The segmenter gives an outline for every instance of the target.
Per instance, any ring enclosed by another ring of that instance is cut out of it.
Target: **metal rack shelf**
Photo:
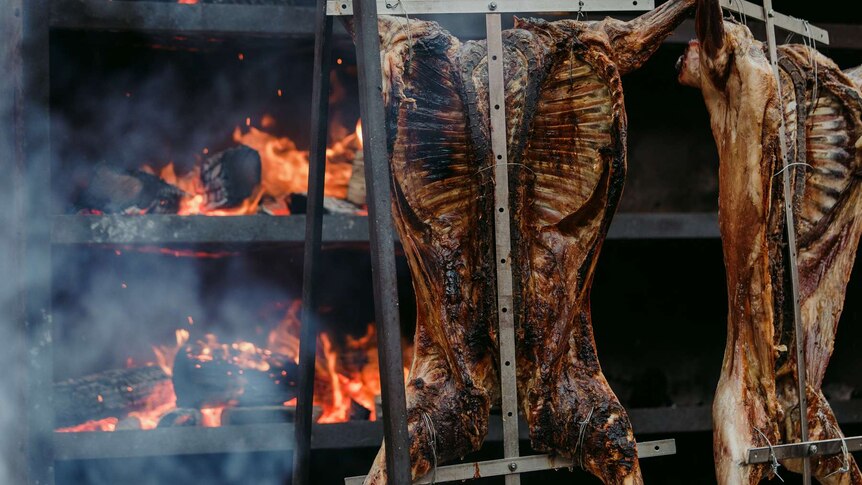
[[[73,433],[55,433],[54,442],[57,460],[70,460],[100,458],[121,458],[189,454],[294,450],[294,424],[257,424],[215,428],[168,428],[143,431],[132,431]],[[634,428],[639,436],[655,434],[703,432],[712,432],[711,411],[709,406],[689,406],[689,407],[633,409],[628,410]],[[355,421],[343,423],[314,425],[312,436],[312,448],[319,450],[374,448],[380,445],[383,437],[382,422]],[[862,424],[862,399],[847,401],[833,401],[832,406],[841,424]],[[502,442],[502,429],[500,416],[491,416],[486,442]],[[521,440],[529,440],[527,424],[522,421],[519,426]]]
[[[305,241],[305,215],[299,215],[282,217],[260,216],[219,217],[158,215],[136,216],[92,216],[62,215],[53,217],[52,243],[56,245],[85,244],[115,244],[270,243],[300,243]],[[624,240],[643,239],[701,239],[719,237],[716,213],[622,213],[615,217],[610,228],[608,238]],[[369,233],[368,218],[364,216],[326,215],[323,219],[323,242],[367,242]]]
[[[173,33],[180,34],[236,34],[266,36],[312,36],[314,32],[314,8],[288,5],[282,6],[264,5],[260,6],[213,4],[187,4],[136,1],[86,0],[55,0],[51,2],[50,21],[51,28],[63,28],[79,30],[100,30]]]
[[[182,4],[140,1],[86,0],[53,0],[51,4],[50,23],[52,28],[80,30],[101,30],[185,34],[190,35],[199,34],[245,35],[270,37],[313,36],[314,23],[313,8],[293,5],[276,6],[268,5],[251,6],[245,5],[205,4],[186,5]],[[831,44],[833,48],[862,49],[862,26],[850,24],[822,24],[831,34]],[[694,37],[694,21],[688,20],[665,42],[676,43],[686,43]],[[465,35],[476,28],[462,22],[452,32],[458,35]],[[337,22],[334,26],[339,33],[343,34]],[[626,15],[616,16],[625,20]]]

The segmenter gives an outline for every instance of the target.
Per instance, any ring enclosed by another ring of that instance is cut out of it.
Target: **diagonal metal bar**
[[[806,364],[803,341],[804,331],[800,306],[798,265],[797,260],[797,243],[794,212],[792,202],[793,198],[791,176],[788,164],[788,151],[785,121],[782,110],[779,129],[780,143],[783,171],[783,193],[787,242],[788,266],[790,274],[796,349],[801,441],[808,441],[808,410],[806,390]],[[771,0],[764,0],[763,13],[766,20],[766,28],[769,58],[772,66],[777,86],[778,100],[782,99],[774,18],[774,13]],[[810,460],[807,456],[803,458],[803,485],[811,485],[811,468]]]
[[[809,441],[779,445],[775,445],[771,447],[752,448],[748,450],[747,463],[749,464],[770,463],[773,453],[776,459],[782,460],[805,457],[826,456],[835,455],[843,453],[842,439],[829,439],[831,440]],[[856,436],[854,437],[844,438],[843,443],[846,447],[848,452],[855,452],[862,451],[862,436]]]
[[[390,186],[391,178],[386,142],[386,122],[382,99],[382,80],[376,0],[359,0],[355,3],[354,28],[359,74],[359,93],[361,117],[363,121],[365,171],[375,309],[375,317],[377,322],[386,459],[387,483],[394,485],[409,485],[411,480],[411,473],[401,343],[397,280],[394,251],[394,241]]]
[[[415,481],[414,485],[437,483],[442,483],[497,476],[516,477],[523,473],[575,467],[574,461],[557,456],[545,455],[531,455],[527,456],[460,464],[438,467],[436,474],[436,482],[432,482],[430,474]],[[674,439],[643,442],[638,444],[640,459],[672,455],[676,453],[676,445]],[[345,485],[361,485],[366,476],[357,476],[345,478]]]
[[[306,220],[303,272],[302,305],[299,358],[299,370],[296,423],[296,446],[293,463],[293,485],[311,485],[310,471],[313,395],[316,356],[318,292],[320,276],[322,225],[329,101],[329,75],[331,58],[332,18],[326,15],[325,0],[318,0],[315,18],[315,49],[313,70],[312,111],[311,115],[312,135],[310,147],[308,185],[308,200]]]

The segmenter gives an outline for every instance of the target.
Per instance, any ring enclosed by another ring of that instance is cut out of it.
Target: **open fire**
[[[132,376],[95,387],[91,377],[60,384],[76,386],[77,399],[90,399],[94,413],[109,405],[116,409],[114,415],[58,428],[58,432],[111,431],[126,429],[152,429],[157,427],[190,426],[216,427],[221,425],[247,422],[251,419],[290,421],[296,404],[295,392],[299,346],[300,301],[294,301],[279,324],[269,332],[265,348],[246,341],[223,343],[213,334],[208,333],[192,340],[193,320],[189,316],[189,328],[176,329],[175,343],[153,346],[154,360],[143,367],[131,368],[128,372],[147,372],[148,378],[138,378],[143,393],[136,389]],[[337,345],[332,337],[323,331],[318,338],[314,390],[316,421],[320,423],[337,423],[352,419],[375,420],[380,387],[375,326],[369,323],[366,334],[358,339],[347,335],[343,344]],[[412,358],[405,353],[405,362]]]
[[[87,186],[76,205],[80,212],[91,214],[113,213],[130,214],[158,213],[184,215],[247,215],[261,212],[273,215],[286,215],[304,211],[309,165],[309,152],[299,149],[290,138],[270,133],[277,123],[271,115],[264,115],[256,126],[249,117],[245,126],[236,126],[232,136],[234,148],[211,154],[208,148],[202,148],[199,163],[186,173],[179,173],[172,161],[160,168],[144,165],[138,170],[121,170],[102,165],[95,167]],[[361,127],[358,121],[355,130],[327,147],[326,160],[325,196],[340,212],[363,214],[362,200],[357,204],[347,202],[349,184],[365,184],[361,178],[353,178],[353,162],[362,147]]]

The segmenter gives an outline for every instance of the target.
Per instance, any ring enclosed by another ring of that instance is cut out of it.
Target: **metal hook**
[[[841,440],[842,450],[843,466],[840,468],[825,476],[824,478],[828,478],[834,475],[846,473],[850,471],[850,467],[849,452],[844,435],[838,430],[839,439]]]
[[[586,432],[586,428],[590,421],[594,412],[595,406],[592,406],[585,420],[580,422],[580,427],[578,437],[578,441],[576,451],[578,464],[581,469],[584,469],[583,458],[583,443],[585,438]]]
[[[740,16],[740,19],[745,27],[748,27],[747,16],[745,12],[745,4],[740,0],[730,0],[730,4],[732,5],[735,1],[739,6],[739,10],[738,12]]]
[[[428,429],[429,435],[431,442],[432,453],[433,459],[433,465],[431,483],[433,485],[437,482],[437,471],[438,465],[437,461],[436,442],[437,440],[436,435],[436,431],[430,416],[428,413],[423,411],[422,416],[424,423]]]
[[[402,12],[406,20],[405,25],[408,41],[408,55],[407,64],[409,65],[412,60],[413,51],[412,50],[412,38],[410,26],[410,19],[402,0],[397,0],[394,4],[388,1],[384,4],[389,11],[400,6]]]
[[[788,164],[782,168],[782,169],[775,173],[773,177],[775,177],[781,174],[787,169],[790,167],[795,166],[805,166],[810,168],[814,168],[809,164],[805,162],[794,162]]]
[[[814,37],[810,27],[810,23],[805,19],[803,23],[809,42],[809,61],[813,68],[814,74],[814,79],[812,91],[813,102],[809,112],[809,116],[815,110],[819,99],[819,76],[817,58],[817,49],[816,40]]]
[[[774,450],[773,446],[769,440],[763,432],[758,429],[757,427],[752,428],[763,437],[767,444],[769,451],[771,462],[770,467],[772,471],[775,475],[781,482],[784,482],[783,478],[778,474],[778,470],[780,466],[777,460]]]

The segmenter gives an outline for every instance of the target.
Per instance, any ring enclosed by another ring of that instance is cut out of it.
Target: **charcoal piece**
[[[352,421],[368,421],[371,415],[371,411],[355,401],[351,401],[351,405],[349,413],[349,419]]]
[[[147,405],[147,398],[155,391],[158,386],[167,382],[169,378],[160,367],[139,367],[126,369],[117,369],[58,382],[53,385],[54,406],[56,425],[60,427],[72,426],[92,420],[123,416],[130,412],[143,410]]]
[[[323,214],[344,214],[355,215],[361,208],[346,200],[329,197],[324,197],[323,208]],[[307,214],[307,209],[308,198],[306,193],[293,193],[287,196],[287,204],[291,214]]]
[[[208,158],[203,162],[201,173],[201,181],[205,190],[206,204],[208,209],[224,209],[237,207],[246,199],[250,197],[261,183],[262,165],[260,155],[256,150],[244,145],[223,151]]]
[[[157,176],[138,170],[124,170],[104,164],[100,164],[93,168],[88,185],[75,204],[76,211],[95,211],[108,214],[175,214],[179,209],[181,197],[185,194],[180,189],[167,183]]]
[[[157,426],[158,428],[173,427],[191,427],[202,426],[203,422],[203,418],[202,414],[199,410],[192,408],[178,408],[164,415],[159,421]]]

